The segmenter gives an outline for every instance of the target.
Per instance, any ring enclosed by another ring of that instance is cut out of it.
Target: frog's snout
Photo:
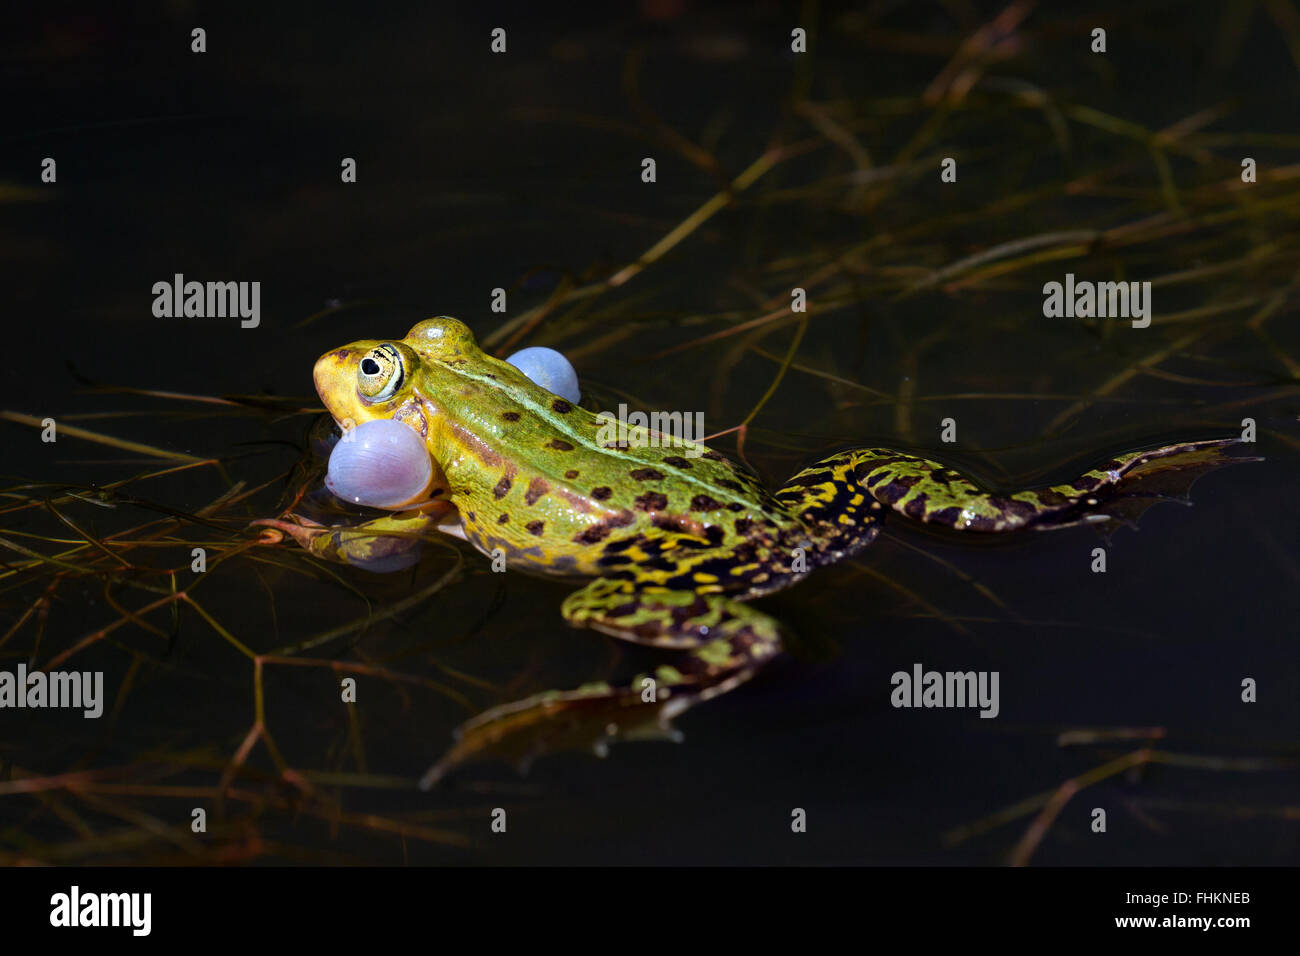
[[[340,375],[345,374],[348,370],[350,353],[348,349],[344,348],[325,353],[316,362],[313,371],[313,379],[318,392],[322,392],[337,383]]]
[[[316,361],[313,370],[313,381],[316,391],[328,410],[337,420],[340,416],[338,396],[347,394],[350,390],[348,383],[352,381],[351,353],[347,348],[327,352]]]

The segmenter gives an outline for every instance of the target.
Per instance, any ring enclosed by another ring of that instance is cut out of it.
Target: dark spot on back
[[[612,490],[608,487],[603,486],[592,489],[591,494],[594,499],[603,501],[612,496]]]
[[[512,485],[512,479],[507,475],[503,475],[493,490],[494,496],[498,500],[504,497],[509,491]]]
[[[568,414],[572,409],[572,405],[568,402],[562,399],[557,398],[552,401],[551,407],[554,411],[561,414]]]
[[[735,528],[738,533],[743,534],[747,533],[753,525],[753,520],[746,518],[738,518],[735,523]]]
[[[668,504],[668,499],[666,495],[658,492],[648,492],[639,496],[634,500],[636,509],[649,512],[652,511],[661,511],[667,508]]]
[[[525,496],[525,503],[530,506],[535,504],[538,499],[544,495],[550,490],[550,486],[544,479],[538,478],[534,478],[530,480]]]
[[[498,524],[507,524],[510,516],[506,513],[502,513],[498,518]]]
[[[724,535],[723,529],[719,526],[710,526],[705,529],[705,536],[710,544],[716,546],[722,542]]]
[[[694,497],[691,501],[690,506],[690,510],[695,511],[707,511],[716,510],[721,507],[720,503],[713,499],[709,496],[701,494]]]
[[[727,505],[728,509],[733,511],[740,511],[744,509],[745,505],[739,502],[733,502]]]
[[[568,442],[561,439],[556,438],[547,443],[547,447],[561,451],[572,451],[574,446]]]
[[[536,520],[526,524],[525,527],[528,532],[535,536],[541,536],[544,529],[544,522],[540,520]]]
[[[647,467],[636,469],[630,472],[630,476],[637,481],[658,480],[663,479],[664,475],[656,469]]]
[[[692,467],[689,461],[679,456],[668,456],[663,458],[663,462],[673,467],[684,469],[689,469]]]
[[[714,461],[726,461],[725,457],[718,453],[712,450],[708,450],[703,453],[702,457]]]
[[[575,479],[579,476],[579,471],[575,470],[569,470],[565,472],[565,478],[570,480]]]
[[[502,413],[502,418],[508,422],[517,422],[521,417],[519,413],[511,411]]]
[[[582,544],[594,544],[600,542],[611,533],[613,529],[629,525],[635,520],[631,512],[625,510],[601,521],[585,530],[574,537],[574,542]],[[612,544],[606,547],[606,552],[618,551],[630,546],[634,541],[630,540],[625,544],[618,545]]]
[[[736,482],[729,479],[718,479],[717,484],[729,490],[743,493],[744,489],[743,486]]]
[[[667,514],[663,512],[655,513],[652,522],[653,526],[663,530],[675,532],[687,531],[691,523],[689,519],[684,516]]]

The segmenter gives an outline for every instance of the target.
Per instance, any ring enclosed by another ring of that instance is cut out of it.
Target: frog
[[[559,607],[567,623],[672,655],[653,671],[624,684],[601,682],[545,692],[491,708],[457,728],[453,744],[419,782],[425,790],[468,761],[498,756],[526,765],[539,755],[574,746],[605,753],[615,739],[681,739],[673,720],[688,709],[743,685],[781,653],[789,640],[784,624],[751,603],[858,554],[876,538],[886,516],[963,534],[995,535],[1114,522],[1124,503],[1142,508],[1167,496],[1154,479],[1173,473],[1199,474],[1236,459],[1226,453],[1239,439],[1189,441],[1115,455],[1070,482],[1003,493],[988,490],[967,474],[931,458],[885,447],[850,448],[822,457],[770,491],[752,469],[707,446],[640,426],[611,429],[610,420],[541,387],[512,365],[482,350],[468,325],[448,315],[417,322],[402,340],[360,340],[322,354],[312,370],[316,389],[333,422],[350,427],[381,418],[403,422],[419,435],[434,467],[426,496],[349,527],[321,526],[293,514],[271,521],[318,558],[363,567],[428,535],[448,534],[521,573],[563,580],[572,588]]]

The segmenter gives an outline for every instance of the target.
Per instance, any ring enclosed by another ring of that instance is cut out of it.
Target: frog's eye
[[[371,401],[383,401],[393,396],[400,387],[404,378],[403,358],[397,348],[390,344],[383,344],[369,351],[361,360],[358,366],[358,388],[361,395]]]

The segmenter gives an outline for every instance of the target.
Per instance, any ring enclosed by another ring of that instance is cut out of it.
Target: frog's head
[[[395,485],[407,489],[407,472],[424,474],[429,462],[434,466],[434,485],[445,485],[446,470],[456,464],[472,475],[482,462],[496,483],[500,462],[535,424],[537,414],[571,413],[576,405],[546,390],[520,368],[482,352],[468,327],[454,318],[439,316],[416,324],[402,340],[363,340],[323,354],[314,367],[315,386],[330,415],[346,430],[380,420],[402,422],[418,435],[430,461],[419,458],[419,445],[389,441],[382,428],[363,429],[367,442],[354,451],[341,442],[331,455],[331,472],[340,495],[359,502],[374,488]],[[389,429],[387,435],[401,438]]]
[[[439,422],[447,417],[460,420],[462,407],[474,400],[472,378],[455,373],[459,370],[490,370],[494,379],[525,387],[534,387],[519,370],[481,351],[469,327],[455,318],[440,316],[419,322],[400,340],[362,340],[326,353],[316,362],[313,375],[317,391],[334,420],[347,427],[382,418],[402,420],[430,441]]]
[[[323,354],[316,362],[312,373],[316,390],[332,417],[346,429],[375,419],[408,417],[404,412],[414,394],[414,383],[419,366],[419,358],[403,341],[361,340]]]

